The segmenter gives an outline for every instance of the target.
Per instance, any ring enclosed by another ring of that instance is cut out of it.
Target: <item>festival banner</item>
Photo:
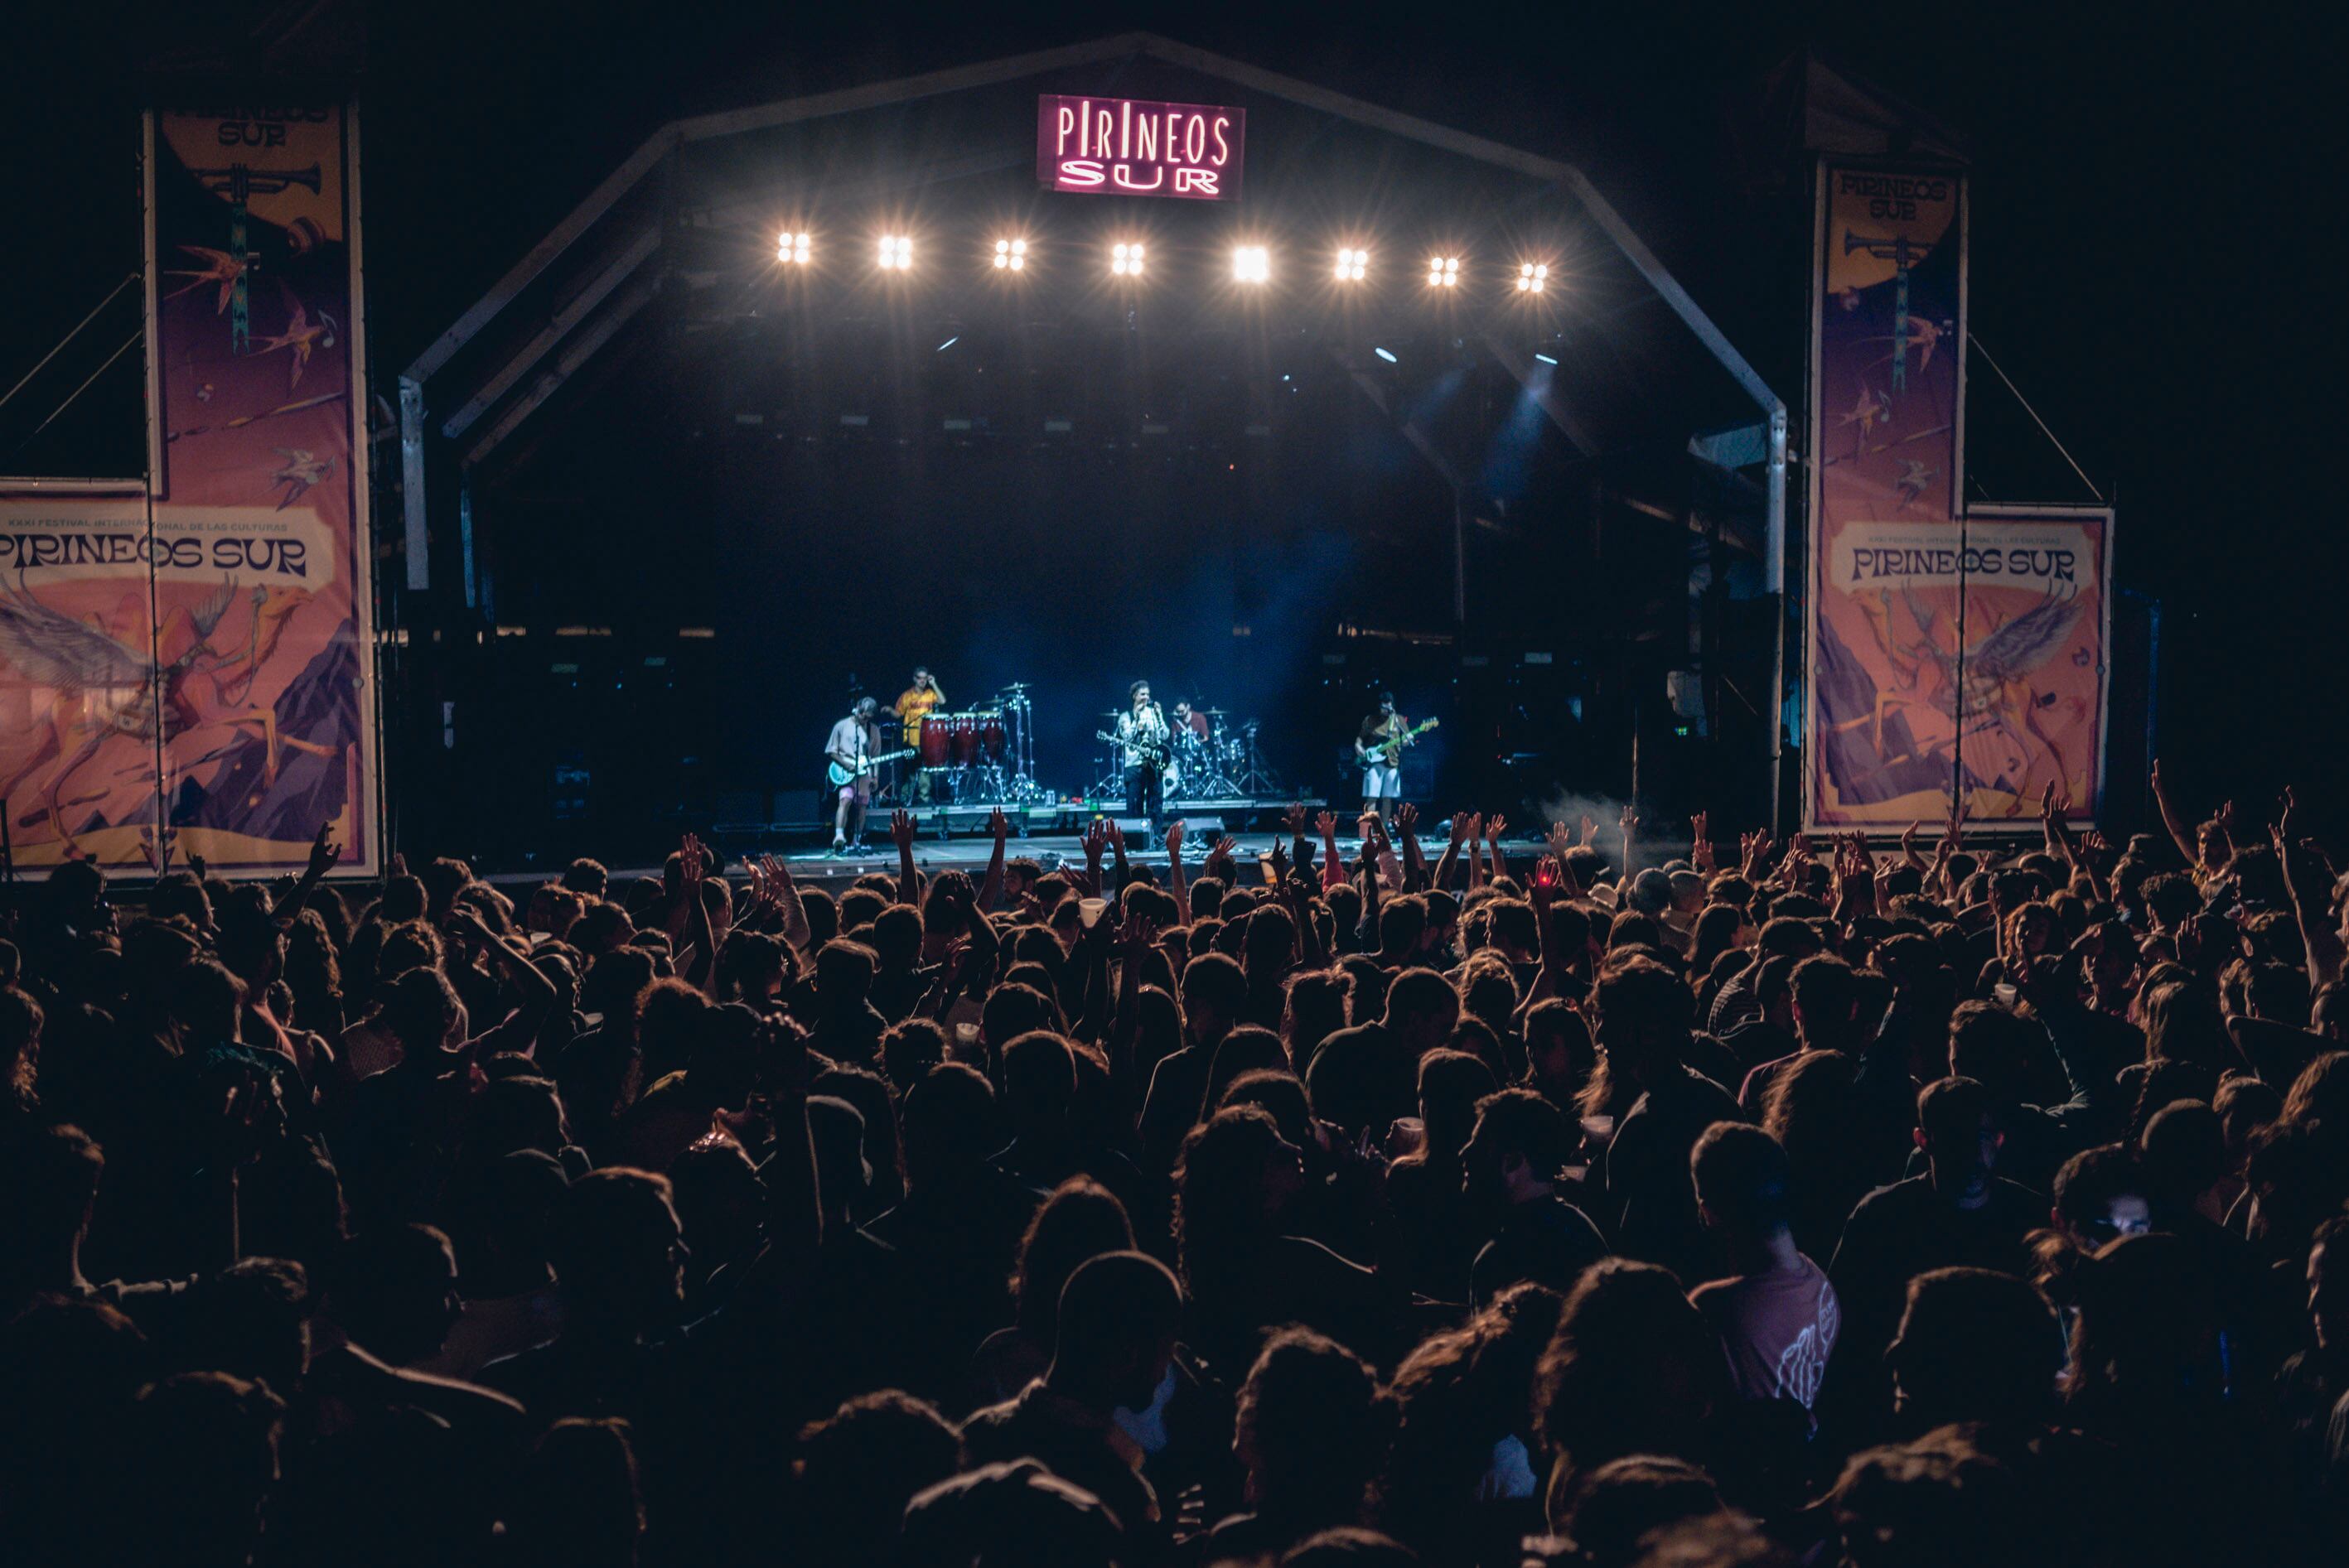
[[[160,838],[227,872],[299,867],[322,823],[343,847],[343,869],[371,872],[378,863],[377,762],[353,125],[344,107],[160,111],[146,121],[150,494],[0,493],[0,793],[8,799],[12,851],[19,866],[86,857],[116,866],[150,861]]]
[[[1856,521],[1842,527],[1819,558],[1814,581],[1811,710],[1822,717],[1812,736],[1814,822],[1894,826],[1946,818],[1953,779],[1960,781],[1971,820],[2036,820],[2042,790],[2052,781],[2079,819],[2092,816],[2103,779],[2108,663],[2111,512],[2106,508],[1974,508],[1960,522]]]
[[[1831,568],[1869,542],[1914,531],[1922,542],[1956,522],[1961,459],[1964,226],[1962,180],[1946,170],[1826,166],[1821,168],[1810,439],[1810,579],[1806,594],[1806,822],[1813,828],[1904,825],[1913,818],[1940,819],[1957,782],[1954,747],[1930,743],[1956,726],[1956,688],[1938,675],[1904,674],[1921,650],[1908,644],[1889,645],[1835,609],[1857,594]],[[1928,636],[1946,638],[1956,623],[1944,614]]]
[[[167,688],[160,743],[163,815],[181,848],[227,870],[300,864],[320,823],[330,823],[347,869],[371,870],[378,860],[375,712],[356,125],[348,106],[226,107],[166,109],[150,116],[149,211],[156,538],[173,546],[156,574],[157,669]],[[202,562],[183,567],[191,541],[202,542]]]

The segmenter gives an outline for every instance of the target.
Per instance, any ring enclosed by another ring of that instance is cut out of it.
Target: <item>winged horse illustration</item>
[[[1909,589],[1899,590],[1917,636],[1904,642],[1892,634],[1889,594],[1883,595],[1882,617],[1870,616],[1885,652],[1906,678],[1914,696],[1878,690],[1873,726],[1879,756],[1888,708],[1920,707],[1946,722],[1953,707],[1957,737],[1993,747],[1998,759],[1989,770],[1992,779],[2009,779],[2018,797],[2030,793],[2025,783],[2041,754],[2053,762],[2059,780],[2069,777],[2058,742],[2039,725],[2039,715],[2046,701],[2032,682],[2035,672],[2057,654],[2082,613],[2076,595],[2052,586],[2046,596],[1962,649],[1963,630],[1955,627],[1945,647],[1940,613],[1927,607]],[[1926,668],[1934,671],[1936,690],[1922,691]]]
[[[165,659],[153,658],[103,629],[41,603],[19,578],[16,589],[0,583],[0,653],[29,684],[51,688],[55,695],[36,727],[42,732],[22,764],[0,789],[0,797],[10,797],[27,779],[55,760],[43,789],[44,808],[20,814],[18,826],[34,826],[45,817],[53,824],[69,859],[83,855],[64,810],[105,795],[60,799],[71,778],[118,737],[153,744],[209,728],[258,727],[264,741],[264,776],[274,784],[282,744],[324,754],[331,750],[279,736],[274,710],[248,703],[254,676],[274,650],[296,599],[272,607],[267,589],[252,590],[253,619],[245,647],[223,652],[210,641],[235,601],[239,584],[233,578],[192,609],[176,608],[165,618],[155,646],[180,651]]]

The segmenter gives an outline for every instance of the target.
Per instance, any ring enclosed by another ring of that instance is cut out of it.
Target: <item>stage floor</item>
[[[821,849],[797,849],[779,855],[801,884],[838,889],[872,872],[895,876],[898,864],[897,850],[885,837],[876,843],[870,833],[864,851],[836,858]],[[914,846],[916,868],[926,874],[959,870],[976,881],[984,876],[992,853],[992,840],[983,833],[945,840],[926,836]],[[1033,833],[1025,839],[1014,835],[1006,841],[1006,859],[1024,857],[1036,860],[1048,872],[1064,862],[1085,863],[1081,839],[1073,833]],[[1234,856],[1246,875],[1257,875],[1257,863],[1268,854],[1277,834],[1263,832],[1225,833],[1235,840]],[[1145,846],[1128,834],[1129,862],[1152,865],[1163,879],[1167,863],[1162,835]],[[1186,876],[1202,875],[1211,838],[1195,833],[1186,836],[1185,862]]]
[[[876,814],[863,851],[843,857],[831,856],[820,836],[797,829],[787,844],[749,849],[722,845],[713,831],[709,841],[725,858],[727,873],[739,878],[745,856],[770,853],[787,864],[798,883],[837,892],[868,872],[895,876],[899,862],[896,849],[887,837],[887,821]],[[992,851],[992,841],[984,831],[941,839],[929,830],[915,843],[916,866],[925,874],[958,870],[977,881],[984,876]],[[1270,831],[1202,830],[1203,818],[1188,817],[1184,864],[1188,877],[1202,875],[1207,852],[1216,840],[1226,835],[1235,841],[1234,856],[1244,877],[1260,877],[1259,866],[1279,834]],[[1011,836],[1007,841],[1006,859],[1031,858],[1050,871],[1065,862],[1084,863],[1082,841],[1075,832],[1031,832],[1028,837]],[[1166,864],[1163,831],[1146,842],[1128,833],[1128,861],[1151,867],[1163,881]],[[521,891],[561,873],[558,866],[553,872],[494,874],[485,878],[518,898]],[[1515,861],[1525,861],[1540,851],[1537,841],[1513,835],[1504,840],[1504,851]],[[1449,832],[1424,830],[1421,841],[1432,866],[1444,851]],[[658,865],[610,869],[614,883],[640,876],[660,876]],[[1339,840],[1340,855],[1350,864],[1361,845],[1352,832],[1342,832]]]

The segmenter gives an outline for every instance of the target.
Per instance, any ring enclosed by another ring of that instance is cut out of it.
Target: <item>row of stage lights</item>
[[[1241,245],[1233,250],[1232,280],[1242,284],[1265,284],[1272,278],[1272,261],[1268,246]],[[876,265],[883,272],[908,273],[913,266],[913,241],[910,235],[892,233],[878,238]],[[1145,271],[1146,250],[1141,242],[1117,242],[1110,247],[1110,271],[1114,277],[1138,280]],[[1369,278],[1372,257],[1368,250],[1349,246],[1337,251],[1333,277],[1340,284],[1363,283]],[[1025,238],[1007,238],[995,241],[990,256],[994,271],[1024,272],[1030,246]],[[1464,260],[1456,255],[1433,255],[1427,262],[1426,283],[1433,289],[1455,289],[1464,275]],[[814,253],[811,233],[786,232],[781,236],[776,258],[781,264],[810,266]],[[1513,281],[1517,293],[1544,294],[1550,270],[1546,262],[1521,262]]]

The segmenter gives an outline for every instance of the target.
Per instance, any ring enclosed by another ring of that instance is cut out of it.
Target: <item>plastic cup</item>
[[[1106,911],[1109,903],[1106,899],[1098,897],[1087,897],[1080,900],[1080,920],[1081,928],[1090,929],[1099,922]]]

